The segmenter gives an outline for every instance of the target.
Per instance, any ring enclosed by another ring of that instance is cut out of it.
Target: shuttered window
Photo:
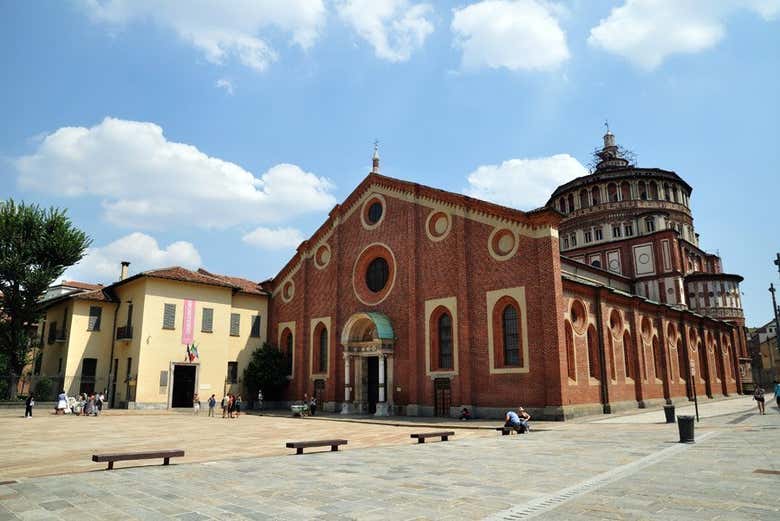
[[[165,303],[164,306],[163,325],[163,329],[175,329],[175,324],[176,304],[169,304]]]
[[[261,317],[258,315],[252,316],[252,324],[250,336],[254,338],[259,338],[260,336]]]
[[[88,327],[88,331],[99,331],[100,329],[102,313],[102,307],[98,306],[90,306],[89,314]]]
[[[240,314],[236,313],[231,313],[230,320],[230,336],[239,336],[240,332]]]
[[[228,366],[227,383],[233,384],[238,383],[238,367],[237,362],[233,361],[232,362],[228,362]]]
[[[209,333],[213,332],[213,308],[203,308],[202,313],[202,331],[205,332],[209,332]]]

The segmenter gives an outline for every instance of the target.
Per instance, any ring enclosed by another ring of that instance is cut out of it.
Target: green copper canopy
[[[370,318],[376,327],[376,338],[382,340],[396,340],[390,319],[384,314],[376,312],[366,312],[365,314]]]

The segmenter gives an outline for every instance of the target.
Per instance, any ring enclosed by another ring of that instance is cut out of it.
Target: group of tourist
[[[221,399],[222,418],[239,418],[243,402],[241,396],[228,393]],[[217,402],[215,394],[212,394],[208,400],[208,417],[215,417],[215,410]],[[193,399],[193,404],[194,414],[198,416],[200,409],[200,401],[199,396],[196,392]]]
[[[765,396],[766,390],[759,384],[757,384],[754,393],[753,398],[757,403],[759,414],[764,415],[766,414],[765,407]],[[774,393],[778,408],[780,412],[780,381],[775,381],[774,389]]]
[[[54,410],[55,415],[73,414],[79,416],[97,416],[101,414],[106,399],[105,392],[93,393],[80,393],[78,398],[68,397],[63,389],[58,395],[56,404]],[[34,401],[31,396],[28,400],[31,403],[26,403],[26,410],[25,417],[32,416],[32,408]]]

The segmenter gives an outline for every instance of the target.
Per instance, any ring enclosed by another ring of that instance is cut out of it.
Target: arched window
[[[285,328],[281,336],[280,348],[285,355],[286,355],[288,367],[290,372],[292,372],[292,363],[294,344],[294,340],[293,335],[290,329]]]
[[[518,323],[518,315],[517,311],[513,305],[509,304],[504,309],[502,313],[502,326],[503,338],[504,360],[506,366],[514,366],[521,365],[520,356],[519,330]]]
[[[648,195],[646,186],[643,180],[638,183],[638,187],[639,195],[641,200],[646,200],[648,199]]]
[[[635,378],[634,367],[634,361],[633,348],[630,334],[627,330],[623,336],[623,342],[624,364],[625,373],[626,377],[634,379]]]
[[[698,374],[702,380],[707,380],[705,360],[706,355],[705,351],[705,347],[700,342],[697,347],[699,363],[699,370]]]
[[[591,196],[592,202],[594,206],[600,204],[601,199],[600,194],[600,187],[596,186],[594,186],[591,190]]]
[[[681,340],[678,340],[677,345],[677,357],[679,378],[683,380],[687,381],[687,375],[684,358],[683,357]]]
[[[568,319],[565,323],[565,338],[567,361],[568,377],[576,381],[576,363],[574,346],[573,329]]]
[[[318,370],[321,374],[327,372],[328,366],[328,332],[326,328],[322,327],[320,331],[319,338],[319,351]]]
[[[589,373],[592,378],[600,379],[598,351],[597,336],[595,328],[591,325],[588,329],[587,333],[587,337],[589,365]]]
[[[657,336],[654,336],[652,342],[652,346],[655,376],[656,378],[661,379],[663,378],[662,369],[662,361],[660,355],[660,350]]]
[[[564,197],[561,197],[559,200],[559,208],[562,213],[566,214],[567,212],[566,205],[566,201]]]
[[[626,181],[624,181],[621,185],[621,195],[622,200],[626,201],[632,199],[631,194],[630,184]]]
[[[650,191],[649,195],[651,200],[658,200],[658,188],[656,183],[651,181],[652,182],[649,182]]]
[[[610,375],[611,380],[617,380],[615,357],[613,338],[610,333],[608,336],[608,355],[609,357],[608,364]]]
[[[440,369],[453,369],[453,342],[452,319],[447,312],[441,314],[438,320],[438,351],[439,357],[438,364]]]
[[[668,184],[664,183],[663,187],[664,189],[664,199],[668,201],[671,200],[671,193],[670,188]]]
[[[579,195],[580,201],[580,208],[587,208],[591,205],[589,205],[588,195],[587,191],[583,189],[584,190],[581,190]]]
[[[570,212],[573,212],[575,208],[574,207],[574,196],[573,194],[569,194],[568,197],[568,208]]]
[[[614,183],[609,183],[607,187],[608,194],[608,198],[610,202],[617,202],[618,200],[618,189],[616,184]]]

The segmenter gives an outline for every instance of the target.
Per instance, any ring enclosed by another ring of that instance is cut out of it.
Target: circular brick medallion
[[[518,238],[514,231],[507,228],[495,228],[492,232],[489,238],[488,247],[490,255],[495,259],[501,261],[509,259],[516,253],[518,246]]]
[[[331,250],[329,245],[326,243],[319,246],[316,251],[314,257],[314,261],[315,265],[318,269],[322,269],[326,267],[329,263],[331,258]]]
[[[428,216],[425,229],[429,239],[435,242],[443,240],[448,236],[451,229],[451,217],[446,212],[434,210]]]
[[[570,309],[570,318],[573,329],[579,334],[584,334],[587,321],[587,314],[585,304],[580,300],[577,299],[572,301]]]
[[[393,289],[396,275],[396,263],[394,254],[387,245],[380,243],[373,243],[365,248],[358,256],[353,267],[352,282],[353,290],[357,299],[365,305],[376,305],[384,301]]]
[[[373,229],[378,227],[383,221],[386,215],[387,207],[385,199],[381,194],[373,194],[364,201],[361,211],[361,223],[365,229]]]
[[[282,298],[285,303],[290,302],[294,297],[295,291],[295,287],[294,283],[291,279],[284,282],[282,286],[281,294]]]

